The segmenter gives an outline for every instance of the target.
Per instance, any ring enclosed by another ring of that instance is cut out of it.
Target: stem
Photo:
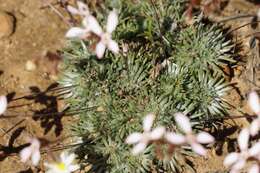
[[[239,19],[242,18],[246,18],[253,17],[256,15],[250,14],[240,14],[242,15],[233,16],[225,18],[217,22],[221,23],[226,22],[233,20]]]
[[[223,35],[226,36],[232,33],[233,32],[238,30],[242,28],[251,24],[253,24],[260,23],[260,21],[253,21],[255,22],[250,22],[240,26],[241,27],[236,28],[232,30],[231,30],[225,34]]]
[[[162,40],[163,40],[169,45],[170,44],[169,40],[166,40],[168,39],[164,37],[161,31],[162,30],[161,27],[160,22],[160,18],[158,14],[156,6],[153,0],[150,0],[151,3],[154,9],[155,13],[156,20],[158,25],[159,31],[160,36]]]
[[[212,118],[201,122],[211,122],[217,120],[230,120],[231,118],[231,120],[235,119],[246,118],[254,118],[258,116],[256,115],[243,115],[239,116],[232,116],[224,117],[216,118]]]
[[[6,130],[2,130],[4,131],[4,134],[0,136],[0,138],[4,136],[14,129],[14,128],[26,120],[24,119],[21,120],[14,125],[12,127],[5,131]]]

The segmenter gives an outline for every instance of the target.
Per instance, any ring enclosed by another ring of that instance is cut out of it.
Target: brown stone
[[[14,17],[5,12],[0,10],[0,39],[6,37],[10,36],[13,33],[14,29],[14,21],[15,23]]]

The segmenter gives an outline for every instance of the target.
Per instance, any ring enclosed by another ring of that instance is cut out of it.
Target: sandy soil
[[[65,42],[64,34],[68,26],[50,9],[39,9],[42,5],[41,0],[0,0],[0,10],[6,11],[14,15],[16,19],[16,26],[14,34],[9,37],[0,40],[0,75],[0,94],[15,93],[15,98],[32,93],[30,87],[37,88],[42,91],[56,81],[51,80],[49,74],[52,69],[51,63],[45,56],[47,51],[55,52],[63,47]],[[7,119],[0,119],[0,173],[16,173],[22,171],[27,170],[29,167],[21,163],[17,156],[5,157],[6,156],[1,157],[1,149],[6,147],[13,142],[11,138],[14,138],[14,133],[20,133],[16,129],[20,129],[21,133],[14,142],[13,146],[16,147],[27,142],[26,137],[35,135],[39,137],[44,137],[52,141],[60,138],[61,135],[57,137],[54,132],[55,130],[55,123],[46,128],[51,131],[44,133],[45,128],[41,127],[40,121],[33,120],[30,116],[32,113],[29,109],[35,109],[40,108],[39,103],[35,103],[35,100],[22,99],[10,102],[10,109],[7,110],[7,115],[18,115],[18,117]],[[28,60],[40,62],[36,70],[32,71],[32,72],[25,70],[25,65]],[[13,127],[16,123],[22,121],[16,128],[5,135],[3,132]],[[18,105],[28,104],[24,106],[18,106]],[[54,107],[56,102],[55,100],[54,100]],[[19,107],[11,107],[15,105]]]
[[[40,9],[42,5],[41,0],[0,0],[0,9],[8,12],[14,15],[16,19],[16,26],[14,34],[7,38],[0,40],[0,94],[9,94],[10,98],[18,98],[29,94],[33,91],[43,91],[56,81],[53,80],[55,68],[53,60],[46,55],[46,51],[55,52],[63,47],[65,43],[64,33],[68,27],[50,8]],[[30,116],[33,112],[30,110],[40,110],[45,107],[52,105],[56,112],[59,108],[60,102],[54,97],[44,95],[43,98],[48,99],[42,102],[34,99],[21,99],[11,101],[7,114],[10,116],[15,115],[15,118],[4,119],[0,119],[0,173],[5,173],[32,172],[39,172],[39,170],[30,170],[30,167],[20,162],[16,154],[19,150],[18,145],[25,144],[28,136],[34,136],[42,137],[51,141],[60,140],[66,136],[66,129],[61,131],[61,134],[56,133],[60,130],[60,124],[65,123],[72,123],[70,119],[66,118],[59,118],[58,123],[49,119],[49,126],[45,127],[41,121],[34,119]],[[235,137],[237,133],[236,129],[229,129],[229,132],[224,132],[219,139],[227,139],[219,142],[215,149],[211,151],[208,158],[193,158],[194,165],[198,173],[206,173],[225,170],[222,164],[225,155],[230,147],[233,148]],[[256,5],[245,0],[230,0],[222,11],[218,14],[212,15],[215,21],[217,20],[240,13],[242,14],[255,13],[258,7]],[[231,81],[241,92],[242,98],[250,90],[250,86],[247,81],[248,75],[246,71],[249,69],[248,63],[240,63],[234,69],[235,75]],[[247,112],[246,101],[242,99],[238,93],[234,90],[229,93],[228,99],[231,100],[235,107],[240,108]],[[243,55],[243,60],[248,60],[248,49],[248,39],[243,39],[243,48],[239,55]],[[246,27],[234,33],[238,38],[244,38],[240,36],[244,36],[252,32],[251,27]],[[32,71],[26,71],[25,66],[28,60],[39,63],[36,70]],[[249,19],[226,22],[234,28],[240,26],[241,24],[249,22]],[[238,126],[246,125],[248,123],[243,120],[236,120]],[[2,151],[11,150],[10,156],[7,157]],[[231,111],[235,115],[239,114],[235,111]],[[14,97],[11,93],[15,93]]]

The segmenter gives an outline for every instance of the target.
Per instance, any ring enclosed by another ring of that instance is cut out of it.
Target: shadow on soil
[[[25,127],[20,127],[18,128],[12,133],[8,142],[8,146],[0,145],[0,161],[2,161],[9,156],[14,154],[18,154],[23,148],[29,146],[29,144],[25,144],[15,147],[17,146],[13,146],[14,143],[16,139],[20,136],[23,131],[24,129],[25,131]]]
[[[55,83],[49,86],[45,91],[41,91],[38,87],[34,86],[30,88],[32,95],[25,98],[25,99],[34,101],[34,103],[38,103],[44,106],[45,107],[39,110],[33,110],[34,114],[32,118],[36,121],[40,121],[40,124],[43,129],[44,127],[44,134],[46,134],[52,130],[53,127],[54,129],[56,137],[60,135],[63,129],[63,126],[61,121],[64,114],[65,113],[59,113],[58,108],[58,100],[57,96],[49,95],[47,93],[48,91],[57,87],[58,85],[59,84]]]
[[[225,142],[227,144],[227,148],[228,152],[236,151],[235,150],[237,145],[236,143],[236,139],[229,138],[229,136],[234,134],[240,128],[237,126],[234,126],[230,127],[226,127],[217,131],[218,132],[213,133],[214,136],[216,141],[218,141],[215,143],[216,153],[217,155],[221,155],[223,154],[224,146]]]

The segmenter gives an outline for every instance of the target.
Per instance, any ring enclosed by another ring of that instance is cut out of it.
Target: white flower
[[[258,164],[254,164],[253,167],[252,165],[248,172],[249,173],[259,173],[260,171],[259,165]]]
[[[80,1],[77,1],[77,3],[78,9],[75,8],[69,5],[67,7],[68,11],[73,14],[76,15],[80,15],[84,17],[85,17],[89,15],[90,15],[89,9],[87,5]]]
[[[249,128],[250,130],[250,134],[253,136],[257,135],[259,131],[260,127],[260,116],[259,116],[254,120],[252,121]]]
[[[108,16],[108,18],[106,28],[106,32],[104,32],[97,21],[95,17],[92,16],[88,17],[88,21],[90,28],[90,30],[98,36],[100,37],[100,41],[97,43],[96,48],[96,54],[98,58],[102,58],[104,54],[106,47],[114,53],[118,53],[119,51],[119,47],[117,43],[113,40],[112,39],[112,33],[115,29],[118,23],[118,16],[116,12],[115,11],[111,11]]]
[[[259,98],[256,92],[254,91],[249,94],[249,99],[248,101],[249,105],[254,112],[255,113],[257,114],[257,118],[255,120],[254,119],[250,125],[250,134],[253,136],[257,135],[259,131],[260,127],[260,103]]]
[[[88,16],[84,18],[82,22],[82,24],[84,28],[76,27],[74,27],[70,28],[68,32],[66,33],[66,37],[71,38],[78,38],[83,39],[87,37],[88,36],[90,32],[90,28],[88,22],[88,18],[91,16]]]
[[[74,27],[70,28],[70,30],[66,33],[66,37],[71,38],[78,38],[83,39],[87,37],[89,35],[90,29],[88,22],[88,17],[91,16],[87,5],[80,1],[77,1],[78,9],[75,8],[69,5],[67,8],[69,12],[70,12],[75,15],[75,14],[80,15],[84,17],[82,22],[83,28],[78,27]]]
[[[145,150],[146,146],[152,141],[158,140],[163,137],[163,136],[165,132],[165,128],[161,126],[162,127],[158,127],[152,130],[151,130],[155,116],[153,114],[149,114],[144,118],[143,123],[143,129],[144,131],[145,132],[141,133],[136,132],[129,135],[126,140],[126,143],[131,144],[136,144],[131,152],[135,155],[139,154],[140,153]]]
[[[8,102],[6,96],[0,96],[0,115],[1,115],[6,111],[8,104]]]
[[[60,162],[56,163],[45,163],[45,165],[47,168],[48,169],[46,173],[70,173],[75,171],[79,169],[80,168],[79,165],[75,165],[71,163],[73,162],[75,158],[75,154],[69,154],[65,152],[62,152],[60,156]]]
[[[179,145],[184,144],[186,143],[190,145],[193,151],[198,154],[201,155],[205,156],[206,155],[206,151],[202,145],[200,144],[206,144],[214,142],[214,137],[213,137],[209,134],[205,132],[201,132],[199,133],[195,136],[192,131],[191,125],[189,120],[188,117],[187,117],[181,113],[177,113],[176,115],[175,113],[175,120],[177,124],[178,124],[185,134],[185,135],[178,134],[171,132],[167,132],[165,136],[166,140],[170,143],[175,145]]]
[[[259,114],[260,114],[260,105],[259,98],[256,92],[254,91],[249,94],[249,99],[248,101],[249,105],[254,112],[254,113]]]
[[[226,157],[224,160],[224,165],[228,167],[232,166],[231,167],[231,172],[239,172],[245,165],[247,160],[252,157],[256,157],[259,156],[260,152],[260,142],[257,143],[249,149],[248,147],[249,137],[249,130],[245,128],[246,129],[242,129],[238,137],[238,145],[240,149],[240,153],[234,152],[233,152],[226,156]]]
[[[41,156],[40,155],[40,143],[38,139],[34,138],[33,138],[31,139],[30,140],[30,146],[26,147],[23,149],[22,149],[20,153],[21,161],[25,163],[26,162],[28,161],[31,156],[32,165],[33,164],[34,166],[38,165]]]

